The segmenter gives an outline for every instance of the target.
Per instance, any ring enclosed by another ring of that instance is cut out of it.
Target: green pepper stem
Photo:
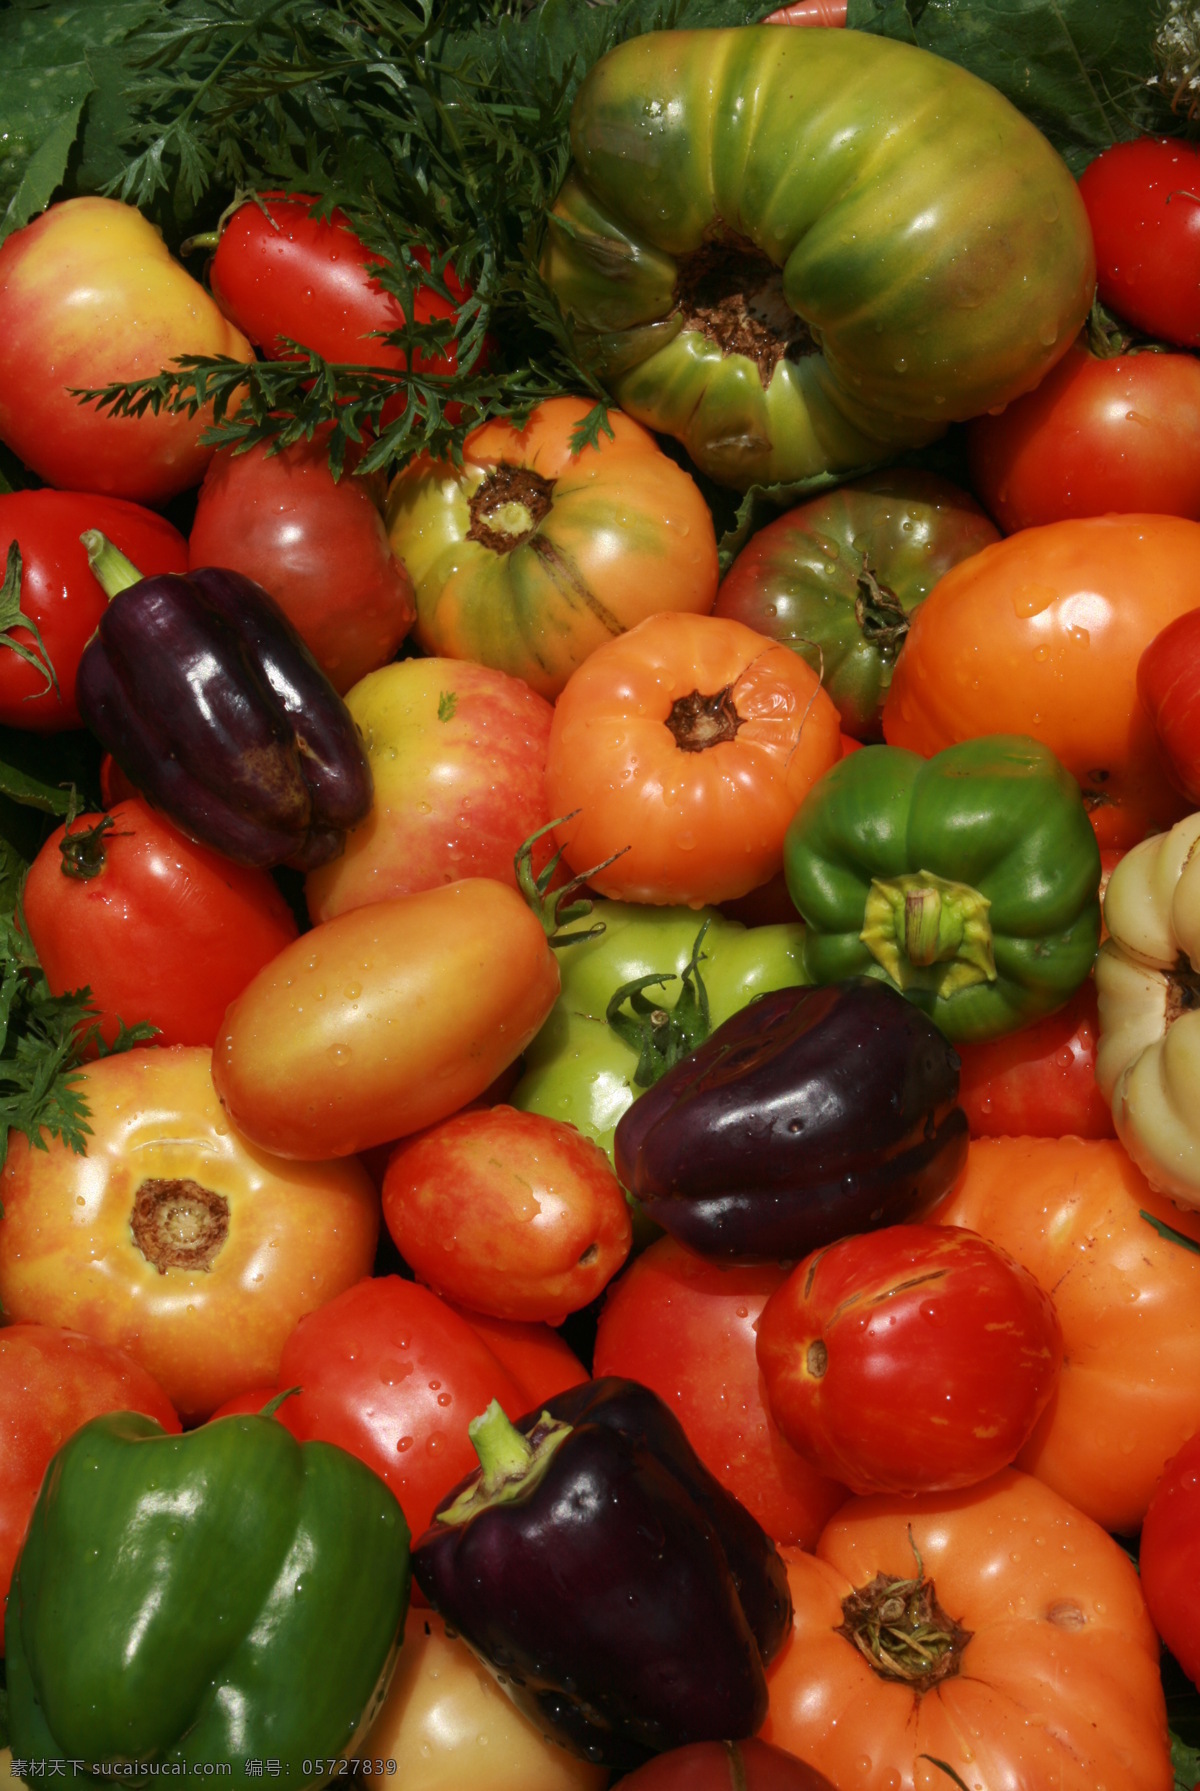
[[[936,962],[939,954],[942,901],[939,891],[935,888],[912,889],[905,895],[903,924],[904,938],[904,949],[911,963],[918,966],[927,966]]]
[[[90,529],[83,532],[80,539],[87,552],[90,567],[108,598],[112,599],[123,590],[141,582],[143,575],[125,555],[98,530]]]

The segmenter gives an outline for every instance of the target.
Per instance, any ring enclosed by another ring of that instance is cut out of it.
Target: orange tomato
[[[1043,1480],[1106,1528],[1123,1535],[1137,1531],[1164,1464],[1200,1425],[1200,1255],[1155,1228],[1161,1224],[1200,1246],[1200,1213],[1186,1213],[1152,1190],[1117,1141],[1068,1138],[995,1138],[972,1141],[963,1176],[930,1216],[934,1222],[969,1227],[1010,1253],[1052,1294],[1063,1331],[1064,1360],[1057,1391],[1016,1461]]]
[[[1053,523],[1022,531],[962,562],[941,579],[914,615],[883,711],[886,741],[929,756],[963,739],[994,733],[1029,733],[1049,746],[1080,783],[1101,845],[1130,847],[1148,832],[1167,828],[1188,811],[1186,801],[1171,788],[1149,717],[1138,700],[1135,671],[1142,651],[1169,621],[1200,605],[1200,523],[1158,515],[1114,515]]]
[[[104,1058],[81,1073],[78,1086],[92,1112],[87,1156],[76,1155],[58,1140],[41,1151],[14,1134],[0,1187],[0,1300],[9,1319],[68,1327],[123,1350],[158,1382],[185,1422],[203,1418],[236,1393],[275,1381],[283,1346],[301,1318],[371,1272],[379,1226],[379,1197],[358,1162],[295,1165],[257,1151],[230,1126],[213,1089],[208,1049],[178,1046]]]
[[[477,1097],[521,1053],[545,1020],[560,991],[558,967],[541,922],[515,890],[487,878],[471,878],[352,910],[318,926],[278,954],[230,1005],[214,1049],[213,1075],[222,1103],[237,1126],[256,1144],[287,1157],[313,1159],[345,1156],[410,1134],[449,1116]]]
[[[551,813],[569,817],[555,832],[569,862],[598,893],[621,901],[698,906],[742,897],[781,871],[786,828],[808,789],[841,755],[839,714],[814,673],[798,655],[732,619],[671,613],[653,616],[591,655],[570,680],[556,706],[547,761],[547,791]],[[619,851],[615,864],[591,870]]]
[[[1105,1531],[1035,1479],[1009,1468],[984,1484],[952,1494],[853,1498],[829,1521],[811,1556],[785,1550],[795,1614],[793,1632],[768,1671],[770,1706],[761,1736],[819,1768],[843,1791],[990,1791],[1170,1791],[1174,1783],[1155,1636],[1132,1564]],[[893,1646],[891,1678],[880,1673],[865,1633],[871,1612],[889,1601],[884,1641],[914,1628],[929,1653],[920,1665],[916,1649]],[[868,1653],[841,1631],[844,1624],[864,1635]]]
[[[428,653],[469,660],[515,675],[552,700],[592,650],[659,610],[708,613],[716,597],[719,573],[713,518],[695,482],[637,422],[612,409],[595,445],[572,451],[572,434],[592,408],[588,399],[564,396],[539,405],[522,431],[495,419],[468,435],[458,467],[420,457],[398,474],[389,491],[385,517],[393,550],[414,580],[417,608],[416,639]]]

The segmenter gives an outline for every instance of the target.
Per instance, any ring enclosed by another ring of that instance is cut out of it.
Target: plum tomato
[[[253,976],[298,935],[296,923],[275,882],[266,872],[236,865],[216,852],[190,840],[144,800],[133,797],[104,814],[83,814],[51,835],[32,864],[23,894],[26,926],[53,995],[89,986],[105,1043],[112,1044],[120,1021],[153,1023],[159,1045],[213,1045],[227,1007]]]
[[[1200,801],[1200,606],[1169,622],[1143,650],[1137,666],[1137,688],[1144,712],[1149,716],[1172,782],[1193,804]]]
[[[773,1263],[729,1266],[704,1259],[669,1237],[652,1243],[610,1289],[599,1318],[593,1365],[597,1377],[616,1375],[637,1380],[658,1394],[677,1417],[701,1460],[776,1541],[811,1548],[828,1518],[846,1496],[845,1489],[818,1472],[784,1440],[767,1404],[755,1353],[756,1324],[768,1299],[787,1277],[787,1267]]]
[[[59,492],[48,488],[0,494],[0,577],[14,542],[21,554],[20,610],[37,629],[58,683],[48,682],[38,666],[23,657],[12,644],[0,645],[0,723],[40,733],[50,733],[82,726],[75,696],[76,673],[82,653],[109,601],[92,570],[80,534],[96,527],[146,575],[187,571],[187,541],[168,521],[149,510],[120,498],[83,492]],[[10,637],[27,649],[37,648],[31,632],[16,625]]]
[[[1011,402],[1001,413],[975,418],[966,431],[972,480],[989,512],[1007,533],[1066,519],[1120,512],[1165,513],[1200,521],[1200,362],[1188,354],[1133,353],[1100,358],[1081,343],[1074,346],[1033,391]]]
[[[497,1318],[557,1323],[598,1296],[629,1255],[632,1227],[628,1205],[603,1149],[572,1126],[503,1104],[454,1116],[396,1145],[385,1175],[382,1196],[385,1223],[401,1254],[421,1281],[443,1295]]]
[[[769,1404],[784,1436],[815,1465],[859,1493],[948,1491],[980,1482],[1012,1463],[1052,1396],[1062,1362],[1062,1336],[1053,1303],[1027,1270],[979,1235],[952,1227],[911,1224],[845,1238],[804,1259],[768,1301],[758,1325],[757,1353]]]
[[[490,878],[471,878],[343,913],[295,941],[253,978],[229,1009],[214,1051],[214,1081],[232,1122],[264,1149],[304,1160],[338,1157],[409,1135],[450,1116],[482,1093],[529,1044],[554,1005],[560,989],[559,969],[542,923],[517,892]]]
[[[1065,1006],[1053,1014],[997,1039],[956,1045],[961,1063],[958,1103],[966,1110],[972,1137],[1016,1135],[1056,1138],[1068,1134],[1085,1138],[1115,1138],[1111,1108],[1095,1083],[1095,1061],[1099,1027],[1095,986],[1090,976]]]
[[[551,821],[545,789],[545,764],[553,712],[551,705],[517,677],[472,662],[416,657],[381,667],[348,692],[347,705],[361,733],[374,782],[374,806],[365,821],[349,835],[344,855],[308,875],[305,894],[313,921],[326,921],[351,909],[469,877],[486,876],[517,887],[513,858],[524,841]],[[532,847],[532,869],[540,872],[554,850],[547,836]]]
[[[371,482],[349,474],[335,480],[328,464],[328,430],[318,430],[313,438],[270,452],[261,444],[236,454],[224,449],[214,455],[201,486],[189,542],[190,569],[216,566],[236,570],[260,584],[278,603],[340,695],[393,656],[415,619],[412,581],[392,554]]]
[[[1139,1571],[1149,1613],[1158,1634],[1192,1681],[1200,1686],[1200,1431],[1166,1463],[1142,1522],[1139,1551]]]
[[[207,1049],[176,1047],[109,1056],[83,1070],[74,1086],[91,1111],[87,1155],[77,1155],[58,1139],[37,1150],[18,1134],[12,1141],[0,1185],[0,1301],[9,1320],[64,1325],[125,1351],[157,1380],[185,1422],[195,1422],[241,1391],[275,1382],[283,1345],[302,1316],[369,1273],[380,1229],[378,1196],[358,1162],[295,1165],[253,1148],[232,1128],[215,1098]]]
[[[9,1323],[0,1330],[0,1562],[0,1607],[7,1596],[10,1578],[46,1468],[61,1444],[84,1422],[109,1411],[137,1410],[156,1420],[165,1430],[177,1434],[181,1426],[173,1407],[158,1383],[125,1352],[76,1331],[34,1323]]]
[[[547,791],[552,812],[567,818],[554,831],[568,861],[600,895],[644,904],[698,906],[732,900],[760,886],[782,869],[784,835],[807,790],[841,755],[839,714],[811,668],[795,652],[728,617],[657,614],[593,652],[571,678],[556,704],[547,762]]]
[[[1094,160],[1080,176],[1079,191],[1088,214],[1095,243],[1099,297],[1105,305],[1148,334],[1183,347],[1200,347],[1200,145],[1173,137],[1143,137],[1113,145]]]

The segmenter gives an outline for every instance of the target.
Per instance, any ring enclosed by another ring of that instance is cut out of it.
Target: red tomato
[[[522,1389],[527,1411],[539,1406],[556,1393],[580,1384],[589,1378],[588,1371],[560,1335],[547,1324],[506,1320],[472,1311],[447,1299],[445,1304],[472,1327]]]
[[[97,528],[146,574],[187,571],[187,542],[164,518],[136,504],[108,496],[38,489],[0,495],[0,573],[15,540],[22,556],[21,611],[36,625],[58,680],[58,690],[47,686],[43,675],[9,646],[0,647],[0,722],[44,734],[82,726],[74,696],[78,662],[108,601],[91,568],[79,535],[86,529]],[[18,629],[15,636],[29,647],[35,644],[29,631]]]
[[[1137,667],[1137,689],[1173,781],[1193,803],[1200,800],[1200,608],[1186,613],[1162,629],[1142,652]]]
[[[961,1059],[959,1102],[967,1113],[972,1137],[1018,1135],[1058,1138],[1068,1134],[1086,1138],[1115,1137],[1111,1108],[1095,1084],[1095,1060],[1098,1026],[1095,985],[1089,977],[1067,1004],[1056,1013],[999,1039],[955,1046]]]
[[[366,1462],[390,1487],[400,1501],[414,1539],[423,1532],[443,1495],[479,1465],[466,1426],[496,1398],[512,1419],[523,1415],[530,1405],[526,1392],[470,1325],[429,1290],[395,1276],[364,1279],[302,1320],[284,1346],[278,1386],[302,1389],[280,1406],[279,1417],[298,1438],[336,1443]]]
[[[766,1403],[755,1353],[755,1331],[766,1300],[786,1278],[787,1268],[773,1263],[729,1266],[705,1260],[672,1239],[663,1237],[648,1248],[610,1290],[600,1317],[594,1355],[594,1374],[628,1376],[655,1390],[677,1416],[701,1459],[777,1541],[811,1548],[825,1523],[846,1496],[845,1489],[814,1470],[784,1439]]]
[[[1102,359],[1076,344],[1033,391],[1011,402],[1000,414],[979,417],[968,426],[968,450],[973,483],[988,510],[1007,533],[1067,518],[1097,516],[1112,512],[1166,513],[1200,520],[1200,363],[1193,356],[1144,352]]]
[[[227,1007],[256,973],[297,936],[297,923],[270,875],[234,864],[215,851],[190,841],[142,799],[121,802],[106,815],[85,814],[47,839],[30,870],[23,901],[29,934],[55,996],[88,984],[101,1017],[102,1037],[111,1044],[118,1022],[148,1021],[159,1028],[158,1045],[213,1045]]]
[[[758,1740],[735,1742],[700,1742],[660,1755],[621,1782],[622,1791],[834,1791],[831,1780],[794,1756]]]
[[[454,1116],[396,1145],[381,1190],[385,1222],[402,1256],[422,1281],[442,1294],[496,1317],[557,1323],[598,1296],[629,1255],[633,1229],[627,1203],[604,1150],[571,1125],[502,1104]]]
[[[1185,347],[1200,347],[1200,145],[1166,137],[1146,137],[1114,145],[1093,161],[1080,178],[1079,189],[1091,223],[1096,249],[1098,291],[1102,302],[1148,334]]]
[[[285,337],[335,363],[363,363],[402,370],[409,364],[404,350],[383,340],[380,333],[403,329],[406,317],[398,301],[372,276],[385,261],[360,242],[343,213],[336,210],[328,221],[310,215],[311,201],[303,196],[266,193],[242,205],[226,223],[210,268],[210,284],[220,309],[271,359],[296,358]],[[414,294],[414,322],[454,317],[455,305],[423,285]],[[457,357],[452,344],[443,356],[422,357],[417,365],[435,371],[454,369]],[[452,294],[462,291],[450,269],[445,280]]]
[[[806,1258],[770,1298],[759,1322],[757,1352],[770,1405],[784,1435],[803,1455],[859,1493],[951,1491],[984,1480],[1012,1462],[1050,1399],[1062,1364],[1062,1337],[1052,1301],[1027,1271],[981,1236],[952,1227],[906,1224],[844,1239]]]
[[[60,1445],[84,1422],[109,1411],[136,1410],[153,1418],[169,1432],[178,1434],[181,1422],[159,1384],[123,1351],[74,1331],[46,1325],[16,1323],[0,1328],[0,1609],[7,1596],[10,1578],[45,1471]]]
[[[393,555],[370,482],[348,474],[335,481],[327,460],[327,431],[321,430],[312,439],[271,453],[262,444],[236,455],[226,449],[214,455],[202,484],[189,543],[189,567],[229,567],[257,581],[274,597],[340,694],[392,658],[416,616],[411,579]]]
[[[1143,1519],[1139,1550],[1139,1569],[1143,1592],[1155,1629],[1190,1678],[1200,1684],[1200,1432],[1196,1433],[1166,1465]]]

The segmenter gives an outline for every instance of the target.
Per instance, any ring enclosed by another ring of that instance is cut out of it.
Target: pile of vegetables
[[[14,0],[0,21],[0,1351],[0,1733],[15,1777],[284,1779],[297,1786],[390,1776],[407,1791],[1104,1791],[1200,1785],[1200,1033],[1200,145],[1200,16],[1190,4],[809,0],[767,18],[749,0]]]

